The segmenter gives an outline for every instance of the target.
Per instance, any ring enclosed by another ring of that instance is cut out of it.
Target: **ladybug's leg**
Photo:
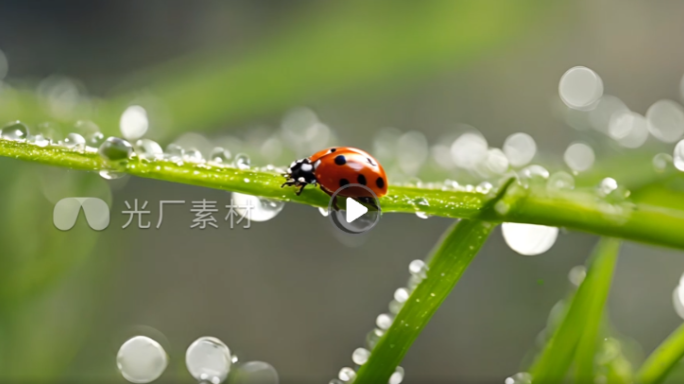
[[[296,195],[299,196],[302,192],[306,186],[308,184],[302,184],[299,189],[299,190],[296,191]]]
[[[335,211],[339,211],[340,210],[338,205],[337,204],[337,196],[336,196],[333,198],[332,205]]]
[[[374,199],[370,197],[362,197],[358,198],[359,203],[360,202],[368,205],[379,211],[380,209],[378,205],[376,203],[375,199]]]

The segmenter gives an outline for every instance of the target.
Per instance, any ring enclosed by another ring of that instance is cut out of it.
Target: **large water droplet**
[[[417,276],[421,278],[425,278],[428,268],[426,264],[423,260],[417,259],[410,262],[409,267],[409,272],[413,275]]]
[[[451,144],[451,153],[454,163],[459,167],[467,169],[473,169],[477,165],[484,161],[487,157],[488,144],[485,138],[477,133],[469,132],[463,134]]]
[[[148,116],[146,111],[142,106],[136,105],[132,105],[125,110],[121,116],[120,121],[120,129],[123,137],[129,140],[135,140],[141,138],[147,132],[149,125]]]
[[[235,156],[233,163],[236,168],[241,169],[249,169],[251,161],[248,155],[241,153],[240,153]]]
[[[639,114],[627,110],[623,110],[613,114],[610,119],[608,131],[609,135],[621,145],[627,148],[637,148],[643,145],[646,141],[648,137],[648,130],[646,118]]]
[[[674,142],[680,139],[684,133],[684,109],[677,103],[671,100],[660,100],[655,103],[647,110],[646,117],[648,124],[648,128],[651,134],[659,140],[665,142]]]
[[[539,225],[516,223],[502,223],[502,229],[503,237],[510,248],[522,255],[530,256],[542,254],[550,249],[556,241],[558,233],[558,228]]]
[[[233,192],[232,194],[232,198],[234,209],[242,216],[249,218],[249,220],[257,222],[262,222],[270,220],[277,216],[281,212],[285,205],[284,201],[273,200],[255,196]]]
[[[202,154],[198,149],[194,148],[190,148],[185,151],[183,158],[183,160],[190,162],[196,163],[200,163],[204,161]]]
[[[570,69],[564,73],[560,80],[559,87],[559,94],[563,102],[569,107],[575,109],[586,109],[593,105],[603,94],[603,84],[601,78],[593,71],[587,67],[577,66]]]
[[[112,161],[119,161],[128,159],[133,152],[133,148],[129,142],[125,140],[115,137],[108,137],[99,148],[99,153],[105,160]]]
[[[585,171],[592,167],[595,160],[594,150],[586,144],[579,142],[577,142],[570,145],[566,150],[564,154],[564,161],[573,171],[580,172]]]
[[[71,149],[76,150],[82,150],[85,148],[86,142],[85,138],[81,135],[77,133],[68,133],[64,141],[64,146]]]
[[[228,164],[230,159],[231,159],[231,155],[230,151],[222,147],[215,147],[211,152],[209,157],[212,162],[220,164]]]
[[[401,384],[404,378],[405,372],[403,368],[399,366],[395,369],[395,372],[391,375],[388,383],[391,384]]]
[[[551,174],[547,182],[547,188],[551,191],[569,190],[574,189],[575,183],[573,176],[566,172],[561,171]]]
[[[257,361],[252,361],[239,365],[238,370],[231,375],[230,384],[279,384],[279,377],[277,372],[273,366],[265,362]]]
[[[166,147],[165,156],[166,157],[172,161],[178,161],[182,159],[185,153],[185,151],[180,145],[173,143],[171,144],[170,144]]]
[[[18,121],[7,124],[0,131],[0,137],[6,140],[18,141],[22,142],[26,139],[29,133],[27,126],[19,121]]]
[[[154,340],[145,336],[136,336],[126,341],[120,348],[117,355],[117,365],[119,370],[125,379],[132,383],[149,383],[159,378],[166,368],[168,363],[168,358],[162,346]]]
[[[520,167],[529,163],[535,155],[537,148],[534,139],[529,135],[525,133],[516,133],[510,136],[504,141],[503,150],[511,165],[515,167]]]
[[[394,294],[394,299],[399,303],[403,303],[407,301],[409,297],[410,294],[407,288],[402,288],[397,289]]]
[[[393,317],[391,315],[382,313],[378,316],[376,320],[376,324],[380,330],[387,330],[391,326],[393,321]]]
[[[156,142],[152,140],[148,139],[141,139],[136,141],[134,148],[137,155],[142,158],[151,160],[154,159],[162,158],[164,154],[162,147]]]
[[[186,352],[186,366],[191,375],[198,381],[207,382],[214,384],[218,384],[224,381],[229,374],[232,363],[232,358],[229,348],[219,339],[212,337],[201,337],[191,344]]]
[[[355,364],[360,365],[361,365],[365,364],[370,356],[370,351],[364,348],[358,348],[353,352],[352,356],[352,360]]]
[[[353,369],[348,367],[343,367],[340,371],[338,375],[339,379],[343,381],[344,382],[352,382],[356,377],[356,373]]]
[[[672,157],[674,165],[678,170],[683,171],[684,171],[684,140],[678,142],[674,149],[673,157]]]
[[[505,379],[505,384],[531,384],[532,382],[532,377],[529,373],[523,372],[519,373],[517,373],[512,376]]]

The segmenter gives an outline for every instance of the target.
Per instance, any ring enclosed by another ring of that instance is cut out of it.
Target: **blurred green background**
[[[575,139],[592,143],[599,159],[630,154],[599,134],[570,128],[556,113],[558,79],[570,66],[585,65],[600,73],[607,93],[619,96],[632,110],[642,113],[657,99],[681,100],[680,81],[684,73],[683,24],[684,3],[609,0],[562,2],[525,1],[321,2],[304,0],[235,2],[127,1],[109,2],[0,2],[0,48],[9,63],[4,81],[0,64],[0,120],[22,120],[34,127],[47,121],[67,133],[78,119],[94,120],[106,134],[118,135],[118,118],[127,104],[139,103],[150,112],[150,137],[165,145],[191,131],[205,136],[185,136],[184,143],[217,143],[251,154],[254,165],[284,165],[310,148],[284,147],[277,156],[263,147],[293,108],[308,106],[332,132],[327,141],[374,150],[374,140],[384,127],[420,132],[430,144],[462,131],[461,123],[476,127],[495,148],[515,131],[532,134],[539,149],[535,162],[552,166],[562,164],[560,153]],[[1,159],[0,167],[0,382],[124,382],[115,369],[116,350],[126,338],[142,330],[158,335],[172,360],[162,382],[192,382],[183,365],[185,348],[200,335],[218,336],[243,359],[267,361],[277,369],[283,383],[328,382],[349,360],[398,286],[406,283],[408,262],[425,256],[451,221],[437,218],[424,220],[412,215],[385,215],[374,231],[359,237],[342,237],[315,208],[291,204],[270,222],[254,223],[250,229],[191,230],[190,201],[205,199],[228,203],[230,196],[224,192],[135,178],[107,181],[96,175]],[[580,233],[563,233],[549,253],[527,258],[510,250],[497,231],[404,360],[406,383],[499,382],[520,369],[553,305],[568,292],[568,270],[584,261],[597,238]],[[684,269],[682,253],[627,243],[622,252],[608,306],[614,326],[649,352],[682,321],[672,309],[672,291]],[[59,232],[50,221],[55,201],[70,196],[99,196],[112,204],[112,224],[105,232],[93,233],[81,219],[73,231]],[[159,200],[186,200],[185,207],[166,211],[161,229],[121,228],[128,218],[121,213],[132,200],[149,201],[154,215]],[[417,175],[430,182],[430,162]],[[671,153],[669,146],[650,143],[655,148]]]

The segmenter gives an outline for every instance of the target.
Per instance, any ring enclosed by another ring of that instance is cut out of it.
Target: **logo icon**
[[[348,184],[335,191],[332,195],[328,207],[328,216],[336,227],[344,232],[352,234],[361,234],[368,231],[376,225],[381,215],[381,211],[379,201],[372,190],[365,185],[357,184]],[[341,210],[335,209],[334,204],[335,199],[341,194],[340,198],[349,193],[341,193],[347,189],[351,189],[351,192],[357,195],[365,196],[363,201],[358,200],[347,196],[344,197],[345,207]]]
[[[72,197],[62,199],[55,205],[53,213],[53,222],[56,228],[63,231],[67,231],[73,228],[78,218],[79,213],[82,207],[88,224],[93,230],[100,231],[108,227],[110,220],[109,206],[103,200],[93,197]]]
[[[368,208],[357,202],[351,198],[346,198],[346,215],[345,220],[346,218],[347,223],[351,223],[364,215],[368,212]]]

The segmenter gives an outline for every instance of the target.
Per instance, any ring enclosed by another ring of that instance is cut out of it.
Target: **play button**
[[[345,220],[346,218],[347,223],[352,223],[357,219],[361,217],[368,212],[368,208],[361,204],[357,202],[352,198],[347,197],[346,200],[346,215]]]
[[[381,215],[379,201],[371,189],[363,185],[357,184],[348,184],[333,193],[328,208],[329,216],[336,227],[347,233],[356,234],[360,234],[369,230],[377,223]]]

